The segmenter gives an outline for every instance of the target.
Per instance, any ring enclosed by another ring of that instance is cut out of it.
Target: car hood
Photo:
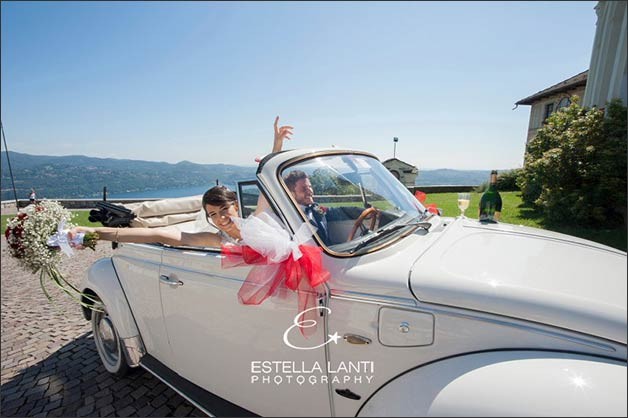
[[[471,219],[456,219],[446,227],[441,237],[413,263],[410,275],[410,285],[413,293],[419,301],[445,305],[486,312],[548,324],[620,342],[625,344],[627,331],[626,253],[600,244],[566,235],[533,228],[503,224],[483,225]]]

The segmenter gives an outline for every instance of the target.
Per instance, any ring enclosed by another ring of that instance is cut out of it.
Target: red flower
[[[16,224],[12,227],[8,226],[5,231],[5,237],[9,246],[12,255],[17,258],[21,258],[25,256],[26,247],[24,247],[22,241],[25,236],[24,224],[29,215],[22,212],[17,214],[17,216],[10,221],[14,222],[17,220]]]
[[[321,205],[317,205],[316,208],[317,212],[321,215],[325,215],[328,212],[329,208]]]

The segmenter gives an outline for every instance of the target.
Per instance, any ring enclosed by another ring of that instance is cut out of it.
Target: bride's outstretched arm
[[[90,233],[97,232],[100,240],[104,240],[118,242],[145,243],[152,243],[157,242],[168,245],[177,246],[220,247],[221,239],[219,235],[211,232],[188,233],[175,230],[166,230],[158,228],[122,228],[100,227],[74,227],[69,234],[71,239],[77,232]]]

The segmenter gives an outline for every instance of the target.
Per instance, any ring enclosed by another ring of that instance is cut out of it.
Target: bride
[[[296,292],[299,317],[310,322],[313,326],[301,328],[301,333],[307,337],[314,333],[318,318],[317,306],[319,295],[325,291],[324,283],[330,278],[330,273],[324,268],[319,247],[311,244],[311,237],[315,230],[310,223],[304,222],[291,237],[275,217],[267,213],[268,203],[261,193],[254,215],[245,220],[239,217],[237,197],[236,193],[223,186],[214,186],[202,196],[202,205],[208,222],[217,228],[218,232],[197,232],[193,233],[159,228],[74,227],[68,234],[71,242],[79,233],[97,232],[100,239],[117,242],[150,243],[157,242],[173,246],[210,247],[221,247],[221,267],[228,268],[248,264],[253,265],[237,294],[240,304],[257,305],[277,293],[282,286]],[[293,128],[289,126],[277,126],[280,118],[276,117],[274,125],[274,142],[272,152],[281,151],[284,139],[289,139]]]

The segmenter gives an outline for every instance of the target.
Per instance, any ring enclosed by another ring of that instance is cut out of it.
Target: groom
[[[314,192],[309,178],[307,174],[300,170],[292,170],[284,179],[286,185],[293,195],[295,199],[312,224],[318,228],[317,233],[326,246],[331,244],[328,228],[326,214],[322,207],[315,203],[313,199]]]

